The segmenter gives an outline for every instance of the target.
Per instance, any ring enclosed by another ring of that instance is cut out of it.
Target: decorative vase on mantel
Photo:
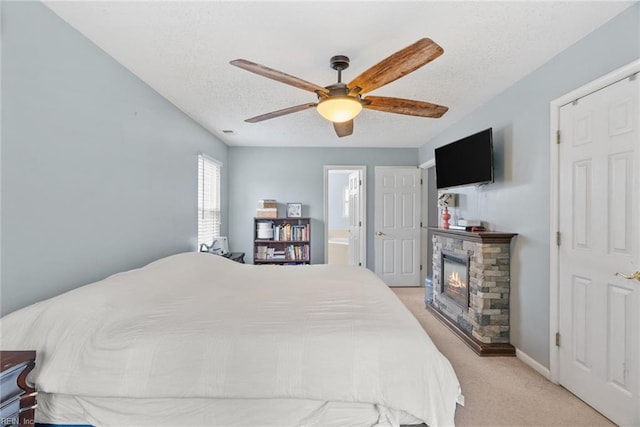
[[[448,208],[445,206],[442,214],[442,218],[443,222],[442,227],[445,229],[449,229],[450,223],[449,225],[449,220],[451,217],[450,213],[448,212]]]

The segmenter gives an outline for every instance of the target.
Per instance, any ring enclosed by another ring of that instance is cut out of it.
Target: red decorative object
[[[451,217],[451,216],[448,211],[448,209],[449,208],[445,207],[442,214],[443,224],[443,228],[445,229],[449,229],[449,220]]]

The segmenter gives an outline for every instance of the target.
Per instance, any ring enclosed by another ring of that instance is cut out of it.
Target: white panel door
[[[361,171],[354,171],[349,176],[348,184],[349,206],[349,228],[348,265],[362,265],[362,223],[363,225],[361,210],[361,190],[362,186]]]
[[[420,286],[420,217],[421,195],[421,170],[416,167],[375,167],[375,242],[374,246],[375,254],[375,272],[387,284],[391,286]]]
[[[617,272],[629,275],[640,270],[640,145],[638,97],[640,88],[638,79],[627,78],[560,108],[559,193],[561,243],[559,253],[559,382],[565,387],[619,425],[640,425],[640,281],[619,276]]]

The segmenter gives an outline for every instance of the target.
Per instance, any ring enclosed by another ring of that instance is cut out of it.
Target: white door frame
[[[428,228],[429,226],[428,219],[429,207],[428,192],[429,184],[428,169],[435,166],[435,158],[431,158],[418,166],[421,168],[423,184],[422,186],[421,223],[422,223],[421,230],[421,262],[422,266],[421,277],[421,283],[425,284],[425,280],[429,268],[428,264],[434,261],[425,257],[429,254],[428,245],[432,245],[432,243],[428,238],[429,232]]]
[[[560,107],[577,99],[588,95],[640,71],[640,58],[580,87],[550,102],[550,225],[549,236],[550,248],[549,252],[550,268],[549,284],[550,288],[550,326],[549,335],[550,357],[550,380],[557,384],[559,380],[559,351],[555,339],[556,334],[559,330],[559,246],[555,244],[559,227],[559,193],[558,189],[559,183],[559,161],[557,137],[559,127]]]
[[[323,202],[324,220],[324,262],[326,263],[328,259],[328,246],[327,242],[328,230],[328,179],[330,170],[347,170],[360,171],[362,182],[360,198],[360,213],[362,225],[360,240],[360,251],[362,267],[366,267],[366,247],[366,222],[367,214],[366,210],[367,206],[366,201],[366,165],[325,165],[323,174],[324,190]]]

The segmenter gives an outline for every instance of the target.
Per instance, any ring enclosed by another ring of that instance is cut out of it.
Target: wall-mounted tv
[[[435,149],[436,185],[438,189],[442,189],[473,184],[477,185],[493,182],[493,151],[492,128],[487,129]]]

